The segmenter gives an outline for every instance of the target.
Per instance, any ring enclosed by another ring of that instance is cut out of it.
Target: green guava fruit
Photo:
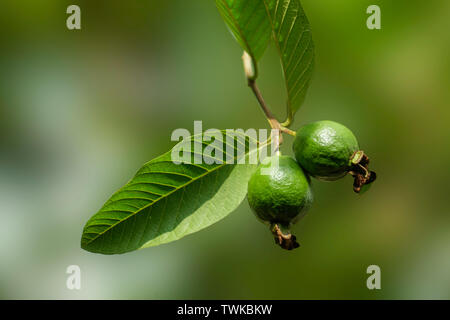
[[[329,181],[333,181],[342,178],[348,173],[352,174],[355,180],[354,185],[354,191],[359,193],[362,187],[374,181],[376,177],[375,172],[368,171],[369,158],[359,148],[358,142],[354,134],[345,126],[336,122],[325,120],[308,124],[302,127],[297,131],[295,140],[293,146],[295,157],[299,164],[312,176],[318,179]]]
[[[306,214],[313,201],[313,195],[310,184],[310,179],[294,159],[290,157],[277,155],[266,159],[257,169],[248,182],[248,203],[259,220],[269,225],[273,234],[274,234],[276,243],[285,249],[292,250],[300,245],[296,242],[296,237],[289,232],[290,227]]]

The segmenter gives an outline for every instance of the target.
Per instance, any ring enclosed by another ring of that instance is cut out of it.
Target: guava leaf
[[[263,0],[216,0],[217,7],[220,13],[234,37],[241,46],[253,59],[256,62],[262,57],[271,37],[271,27],[267,16],[267,12]]]
[[[91,217],[84,227],[80,246],[90,252],[106,254],[118,254],[170,242],[207,227],[225,217],[237,207],[246,196],[248,179],[256,167],[256,161],[249,162],[249,158],[261,145],[255,140],[239,132],[216,131],[190,137],[177,144],[171,151],[146,163],[127,184],[114,194],[95,215]],[[187,157],[181,158],[180,153],[184,150]]]
[[[299,0],[261,0],[265,4],[272,30],[274,41],[280,56],[287,93],[288,124],[290,123],[303,102],[312,77],[314,64],[314,45],[311,32],[310,25]]]

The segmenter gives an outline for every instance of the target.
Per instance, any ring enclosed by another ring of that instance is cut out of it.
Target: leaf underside
[[[267,16],[265,5],[262,0],[216,0],[216,4],[219,11],[231,32],[237,41],[241,46],[256,62],[263,56],[264,52],[268,45],[271,35],[271,26]]]
[[[222,219],[237,207],[246,196],[248,179],[257,166],[253,164],[236,164],[240,157],[247,157],[260,145],[257,141],[238,133],[231,134],[221,131],[215,133],[193,136],[182,141],[174,147],[178,152],[188,145],[191,151],[186,153],[190,159],[180,164],[175,164],[174,160],[181,160],[175,153],[169,152],[145,164],[127,184],[114,194],[103,206],[85,225],[81,241],[82,248],[92,252],[106,254],[118,254],[173,241],[200,230]],[[222,150],[223,158],[217,150]],[[224,163],[231,160],[234,164]],[[199,159],[204,163],[197,163]]]
[[[299,0],[262,0],[265,5],[273,32],[274,41],[280,55],[284,78],[286,86],[288,99],[287,104],[289,123],[304,101],[307,90],[310,84],[313,72],[314,62],[314,45],[311,32],[310,25]]]

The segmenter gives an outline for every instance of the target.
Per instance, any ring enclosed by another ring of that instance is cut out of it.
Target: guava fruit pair
[[[342,178],[348,173],[354,177],[353,190],[358,193],[376,179],[376,174],[368,169],[369,159],[359,147],[356,137],[347,127],[332,121],[319,121],[301,127],[297,132],[293,147],[296,160],[288,156],[276,155],[266,159],[264,163],[260,165],[250,179],[248,185],[248,199],[250,206],[258,218],[269,225],[277,244],[285,249],[289,250],[299,247],[295,236],[290,233],[290,227],[302,218],[312,205],[313,199],[310,176],[321,180],[332,181]]]

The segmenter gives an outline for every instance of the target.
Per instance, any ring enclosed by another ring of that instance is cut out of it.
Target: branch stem
[[[244,51],[242,58],[243,59],[244,69],[248,84],[256,98],[268,121],[272,129],[277,130],[278,135],[277,139],[274,139],[276,142],[275,150],[278,151],[280,146],[283,142],[283,138],[282,133],[286,133],[290,135],[295,136],[296,132],[289,129],[284,124],[280,124],[280,123],[272,113],[265,101],[256,83],[257,74],[256,69],[256,65],[251,57],[248,53]],[[288,126],[291,121],[289,116],[286,122]]]
[[[266,118],[268,121],[272,129],[278,130],[278,133],[282,132],[282,126],[272,113],[265,102],[265,101],[254,79],[248,79],[248,85],[251,89],[258,101],[260,105],[260,106],[264,113]],[[279,146],[283,143],[283,139],[282,134],[278,134],[278,139],[275,139],[275,141],[278,141],[278,145],[275,146],[275,150],[277,150],[278,152]]]
[[[272,129],[280,130],[279,132],[288,134],[296,137],[296,132],[287,128],[280,123],[272,113],[266,103],[254,79],[248,79],[248,85],[251,89],[258,101],[260,106],[264,113]],[[283,141],[282,135],[280,133],[279,138],[279,145],[281,145]]]
[[[281,125],[272,113],[265,102],[259,89],[257,85],[256,84],[255,80],[250,80],[249,78],[248,82],[248,86],[250,87],[258,101],[269,123],[273,129],[277,129],[281,130]]]

